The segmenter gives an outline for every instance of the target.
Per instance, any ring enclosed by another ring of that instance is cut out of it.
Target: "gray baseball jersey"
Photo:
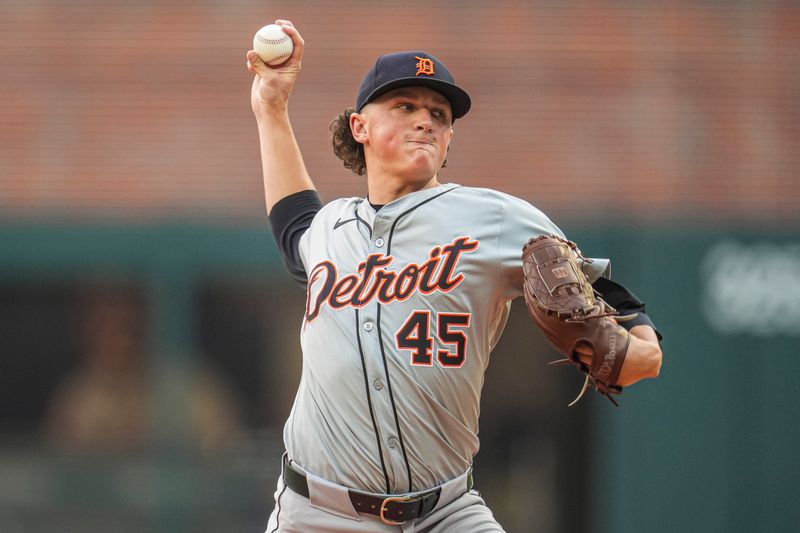
[[[363,197],[336,200],[321,209],[299,242],[300,256],[308,276],[306,312],[302,325],[303,372],[296,399],[283,434],[288,455],[310,472],[341,485],[377,493],[403,493],[428,489],[467,471],[479,447],[478,424],[481,391],[490,353],[504,329],[511,301],[522,294],[521,248],[529,237],[544,233],[564,234],[540,210],[517,198],[492,190],[447,184],[409,194],[376,211]],[[608,269],[607,259],[582,264],[592,282]]]

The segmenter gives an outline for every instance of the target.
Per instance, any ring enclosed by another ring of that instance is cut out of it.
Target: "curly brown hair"
[[[350,129],[350,116],[355,112],[354,108],[348,108],[331,122],[330,129],[332,136],[332,143],[334,154],[343,161],[344,167],[350,170],[357,175],[364,175],[366,172],[366,162],[364,152],[363,145],[355,140]]]
[[[356,110],[351,107],[346,109],[331,122],[330,129],[332,136],[332,145],[334,153],[337,157],[343,161],[344,167],[350,170],[357,175],[362,176],[366,174],[366,163],[363,145],[354,139],[350,126],[350,117]],[[441,168],[448,166],[446,158]]]

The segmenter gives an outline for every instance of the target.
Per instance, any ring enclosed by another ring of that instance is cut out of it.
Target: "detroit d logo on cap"
[[[434,75],[434,65],[432,60],[427,58],[423,58],[416,56],[415,57],[418,61],[416,64],[417,71],[415,75],[418,76],[422,74],[425,75]]]

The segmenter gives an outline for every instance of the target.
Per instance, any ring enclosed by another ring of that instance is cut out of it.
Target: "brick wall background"
[[[458,124],[449,165],[441,179],[469,185],[486,185],[524,197],[554,216],[617,217],[652,220],[782,220],[795,217],[800,205],[800,104],[800,5],[786,1],[553,1],[439,2],[273,1],[133,1],[97,0],[21,2],[0,2],[0,209],[6,217],[215,218],[247,223],[264,217],[256,127],[249,108],[250,75],[243,63],[255,30],[277,17],[293,19],[307,41],[304,69],[292,100],[291,115],[306,163],[324,198],[364,194],[363,179],[349,174],[330,151],[327,126],[336,114],[352,103],[360,78],[379,53],[421,47],[441,57],[473,96],[474,110]]]

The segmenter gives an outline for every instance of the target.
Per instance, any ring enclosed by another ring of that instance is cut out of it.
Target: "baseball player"
[[[527,202],[496,191],[439,182],[439,172],[445,162],[455,120],[466,116],[471,100],[439,59],[422,51],[382,55],[367,72],[356,95],[355,108],[347,109],[332,125],[334,151],[353,172],[366,175],[367,196],[338,199],[322,207],[290,126],[287,103],[301,67],[304,41],[290,21],[276,20],[294,42],[293,56],[279,67],[267,67],[252,50],[247,53],[247,66],[255,75],[250,99],[259,130],[267,209],[277,242],[291,275],[307,287],[307,302],[301,328],[303,370],[295,402],[284,430],[285,452],[267,532],[498,532],[503,530],[472,485],[471,463],[479,448],[478,421],[481,389],[490,354],[504,327],[512,300],[523,294],[522,247],[531,236],[563,233],[548,217]],[[588,279],[620,294],[637,317],[627,323],[631,340],[618,385],[625,386],[658,373],[661,354],[656,334],[640,300],[607,278],[608,260],[582,261]]]

